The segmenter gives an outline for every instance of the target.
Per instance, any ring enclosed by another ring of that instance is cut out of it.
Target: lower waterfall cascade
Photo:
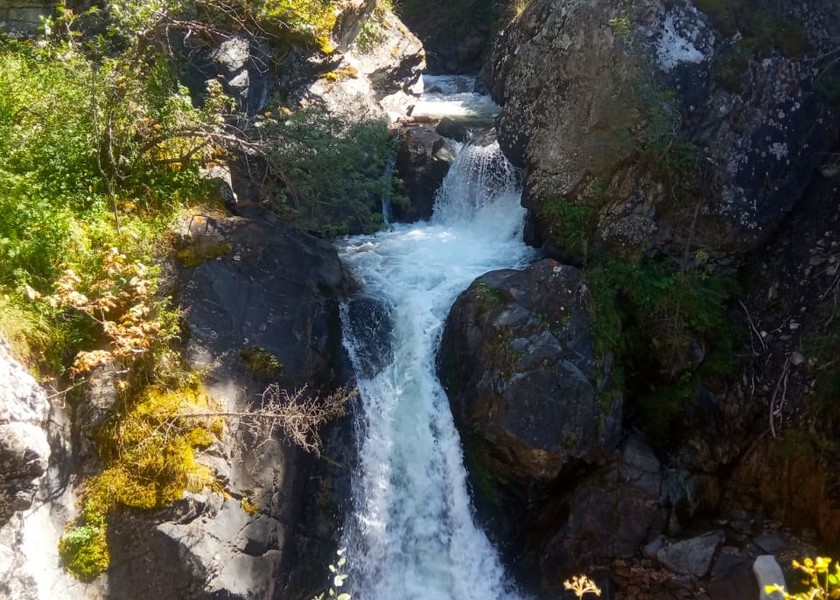
[[[346,308],[343,312],[344,343],[356,373],[360,399],[356,427],[359,463],[353,486],[353,509],[345,528],[343,544],[348,548],[350,575],[348,582],[354,598],[365,600],[428,600],[511,599],[519,597],[506,578],[496,551],[474,519],[461,445],[445,392],[436,376],[435,358],[447,314],[456,297],[477,277],[494,269],[523,267],[534,254],[521,240],[525,211],[520,205],[520,177],[504,157],[495,142],[489,145],[467,145],[461,151],[438,192],[434,216],[426,223],[392,225],[388,231],[345,239],[339,248],[342,259],[361,285],[363,294],[384,304],[390,326],[384,333],[387,359],[375,369],[370,363],[368,322],[355,322]]]

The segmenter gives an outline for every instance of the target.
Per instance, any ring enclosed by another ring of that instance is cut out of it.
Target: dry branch
[[[356,392],[339,388],[328,396],[322,397],[308,394],[306,387],[291,393],[275,384],[270,384],[262,394],[258,405],[242,411],[205,411],[179,414],[176,419],[224,418],[244,426],[259,446],[271,440],[275,431],[281,431],[291,441],[306,451],[320,456],[323,445],[319,429],[330,421],[346,414],[346,405]]]

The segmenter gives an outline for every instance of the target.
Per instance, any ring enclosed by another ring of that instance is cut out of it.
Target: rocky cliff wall
[[[594,2],[535,0],[503,32],[495,45],[492,62],[494,98],[504,107],[499,123],[500,142],[511,160],[526,169],[525,203],[539,226],[534,241],[561,256],[567,251],[562,235],[553,235],[545,204],[551,197],[592,208],[597,225],[591,232],[594,250],[633,257],[660,250],[682,255],[700,250],[721,255],[742,253],[764,242],[798,200],[837,136],[833,84],[839,73],[819,57],[833,48],[826,27],[833,15],[830,3],[797,2],[780,5],[742,0],[722,9],[716,3],[601,0]]]

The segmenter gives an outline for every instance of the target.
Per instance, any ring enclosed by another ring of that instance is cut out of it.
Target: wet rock
[[[652,450],[634,436],[623,445],[614,462],[601,468],[577,486],[568,501],[568,518],[542,552],[540,567],[544,587],[548,589],[560,588],[563,580],[577,570],[607,558],[629,558],[635,555],[646,542],[659,531],[664,523],[666,512],[660,500],[661,473],[659,463]],[[645,551],[660,552],[661,538],[654,538]]]
[[[725,533],[721,530],[710,532],[694,538],[674,543],[661,549],[657,553],[657,560],[675,573],[697,577],[703,577],[708,574],[716,551],[725,538]]]
[[[555,478],[570,461],[581,460],[591,463],[612,452],[619,443],[621,399],[607,394],[610,383],[609,361],[595,357],[585,302],[586,295],[578,270],[545,259],[521,271],[507,270],[491,272],[477,279],[456,301],[447,320],[440,352],[439,371],[449,394],[455,420],[464,435],[479,437],[493,450],[485,457],[491,471],[498,477],[520,480],[547,480]]]
[[[411,222],[429,219],[432,214],[437,191],[454,161],[454,156],[447,146],[444,138],[437,134],[431,126],[412,127],[404,133],[397,152],[396,167],[398,176],[404,181],[406,195],[411,203],[406,207],[395,205],[393,213],[395,219],[404,222]]]
[[[29,509],[38,486],[38,480],[46,470],[50,454],[50,448],[45,430],[49,409],[46,393],[19,362],[14,359],[5,341],[0,339],[0,527],[8,521],[14,512]]]
[[[441,136],[461,142],[466,142],[469,138],[469,132],[467,128],[448,117],[444,117],[438,124],[435,129],[436,133],[440,134]]]
[[[393,350],[390,339],[390,334],[392,327],[392,315],[383,301],[377,298],[365,296],[351,298],[347,304],[347,321],[351,329],[352,338],[360,341],[353,350],[362,368],[362,375],[367,378],[372,378],[385,366],[391,362]]]

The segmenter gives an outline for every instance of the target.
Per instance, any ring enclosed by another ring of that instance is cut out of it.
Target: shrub
[[[266,133],[274,141],[267,158],[275,171],[282,174],[285,188],[273,197],[274,207],[284,216],[298,223],[301,228],[320,235],[332,236],[360,232],[370,233],[382,226],[381,201],[383,196],[394,189],[397,181],[385,175],[385,165],[393,158],[394,148],[385,123],[378,121],[366,121],[347,123],[318,109],[309,109],[295,112],[283,121],[271,120],[266,126]]]
[[[732,372],[734,360],[734,336],[725,300],[739,292],[737,284],[730,278],[710,273],[701,268],[680,269],[676,263],[666,260],[647,260],[638,265],[614,259],[587,269],[591,326],[598,354],[612,353],[623,376],[625,392],[638,411],[644,427],[654,442],[664,442],[672,419],[693,394],[703,378],[715,377]]]
[[[802,582],[807,591],[794,594],[790,594],[785,588],[777,584],[765,586],[765,594],[780,594],[784,600],[827,600],[840,597],[840,564],[835,563],[833,571],[830,567],[832,559],[824,557],[818,557],[815,559],[805,558],[803,562],[793,561],[793,567],[802,572],[805,576]]]

